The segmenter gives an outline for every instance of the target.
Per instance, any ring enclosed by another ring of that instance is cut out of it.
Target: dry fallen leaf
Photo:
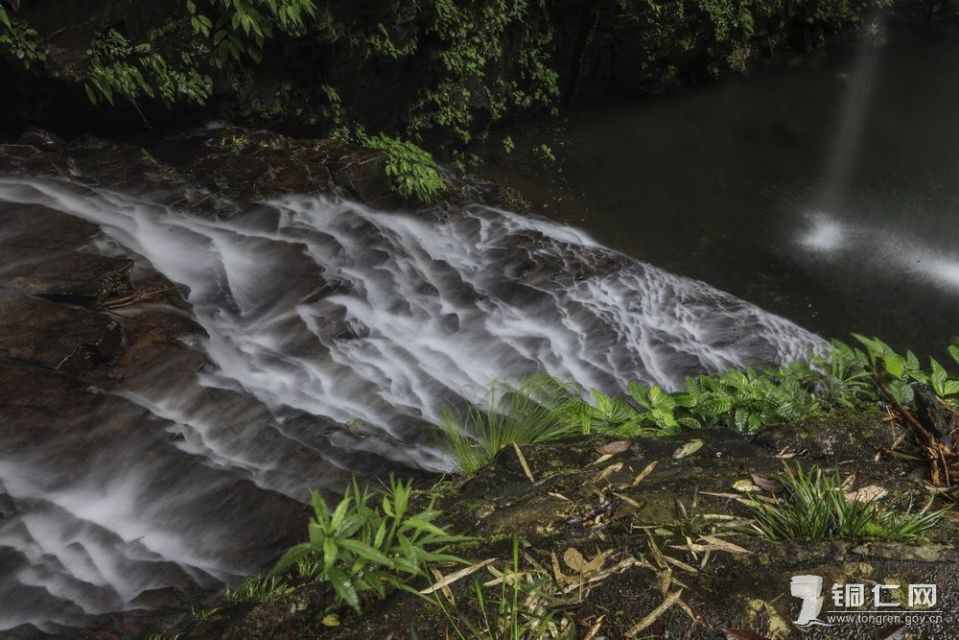
[[[876,485],[868,485],[857,490],[845,493],[845,497],[848,502],[869,502],[880,499],[888,495],[888,490],[883,487]]]
[[[528,477],[529,481],[535,483],[534,477],[528,464],[526,459],[517,443],[513,442],[513,447],[524,473]]]
[[[641,483],[643,479],[644,479],[653,472],[657,464],[657,461],[653,461],[648,464],[639,474],[638,473],[632,482],[630,486],[634,487]]]
[[[633,638],[650,626],[671,607],[675,604],[682,594],[681,589],[671,594],[660,604],[629,630],[625,635],[626,638]]]
[[[713,536],[702,536],[701,539],[706,544],[698,543],[694,543],[687,541],[687,545],[670,545],[671,548],[688,551],[692,553],[708,553],[714,551],[723,551],[734,554],[750,554],[750,551],[732,543]]]
[[[768,638],[749,631],[734,629],[727,629],[722,630],[725,635],[725,640],[771,640]]]
[[[570,547],[564,552],[563,559],[566,565],[571,569],[581,574],[590,574],[600,569],[605,562],[608,552],[603,552],[597,553],[592,560],[586,561],[582,554],[577,549]]]
[[[582,568],[585,564],[585,560],[582,555],[577,549],[570,547],[564,552],[563,559],[566,565],[571,569],[577,572],[581,572]]]
[[[333,614],[328,614],[322,618],[321,622],[324,626],[332,628],[333,627],[337,627],[340,625],[340,621],[337,615]]]
[[[582,640],[593,640],[593,639],[601,629],[605,617],[605,613],[597,619],[596,623],[592,626]]]
[[[716,536],[709,535],[705,535],[700,537],[701,539],[713,545],[717,550],[726,551],[730,553],[744,553],[748,554],[752,552],[744,548]]]
[[[736,481],[732,484],[732,488],[737,491],[743,493],[750,493],[760,491],[761,488],[748,479],[742,479]]]
[[[425,595],[442,589],[490,564],[495,561],[495,558],[490,558],[453,573],[444,577],[429,587],[419,592]]]
[[[704,441],[700,439],[694,439],[689,441],[681,447],[676,450],[672,455],[673,460],[678,460],[689,456],[695,453],[703,447]]]
[[[604,468],[598,476],[600,480],[604,479],[610,475],[619,471],[623,469],[624,463],[620,462],[608,466]]]
[[[596,452],[606,455],[614,455],[628,450],[632,445],[632,441],[625,440],[621,440],[608,443],[598,448]]]
[[[754,484],[761,489],[773,493],[778,493],[784,490],[784,485],[777,480],[763,477],[756,474],[751,474],[751,479]]]

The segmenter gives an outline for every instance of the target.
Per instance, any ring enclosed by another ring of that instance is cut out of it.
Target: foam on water
[[[365,455],[427,470],[450,470],[451,462],[428,441],[444,403],[480,398],[492,382],[544,371],[587,386],[615,392],[632,379],[676,389],[686,375],[758,363],[778,363],[803,357],[821,341],[795,325],[697,281],[679,277],[611,252],[573,228],[484,207],[428,218],[372,210],[358,204],[296,195],[251,207],[221,219],[202,217],[115,192],[82,190],[67,184],[40,180],[0,179],[0,203],[38,204],[94,222],[117,244],[146,260],[174,282],[187,286],[196,320],[209,334],[198,344],[212,364],[184,386],[183,380],[117,393],[117,400],[151,415],[159,426],[181,438],[169,452],[202,461],[202,477],[245,478],[262,490],[305,499],[307,485],[323,486],[322,469],[354,469]],[[15,612],[0,600],[0,629],[22,624],[78,623],[85,615],[128,607],[141,591],[171,583],[170,566],[198,578],[218,580],[245,570],[216,556],[216,540],[234,525],[195,515],[197,501],[170,494],[177,483],[162,482],[164,464],[113,464],[109,475],[52,490],[32,469],[0,456],[0,481],[18,503],[19,515],[0,524],[0,543],[22,558],[14,575],[0,576],[0,593],[35,585],[61,607],[58,613],[41,598]],[[376,437],[352,439],[347,428],[321,431],[317,422],[357,426]],[[231,413],[209,404],[219,397],[244,398]],[[146,560],[165,570],[152,573],[142,566]],[[198,496],[208,480],[190,482]]]

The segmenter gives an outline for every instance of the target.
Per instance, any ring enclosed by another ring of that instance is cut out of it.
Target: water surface
[[[959,232],[955,224],[959,208],[959,43],[954,29],[887,28],[870,51],[862,42],[838,43],[814,58],[784,58],[745,77],[728,78],[702,88],[654,100],[578,113],[563,121],[511,133],[518,151],[493,163],[488,172],[519,187],[541,212],[576,222],[611,246],[657,266],[708,282],[825,335],[843,336],[853,331],[886,337],[892,343],[928,353],[939,350],[959,332]],[[554,165],[522,150],[549,143],[559,159]]]

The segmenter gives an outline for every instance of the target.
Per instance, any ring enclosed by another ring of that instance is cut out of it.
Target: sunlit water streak
[[[952,291],[959,291],[959,261],[955,254],[929,244],[905,229],[893,227],[876,227],[853,221],[842,221],[821,211],[807,216],[806,223],[799,233],[797,242],[807,251],[816,256],[853,263],[865,271],[874,274],[881,274],[887,277],[913,278],[934,286]]]
[[[872,31],[862,38],[852,72],[848,76],[848,85],[841,110],[833,147],[828,158],[821,204],[826,210],[834,210],[843,206],[843,191],[847,184],[854,157],[861,141],[863,127],[870,104],[873,86],[877,73],[883,40],[881,14],[866,27]]]
[[[309,196],[289,196],[218,219],[202,217],[115,192],[85,190],[52,181],[0,179],[0,203],[42,205],[99,224],[112,242],[147,261],[174,282],[187,286],[195,318],[208,334],[197,345],[213,364],[192,379],[161,377],[152,388],[121,391],[115,401],[150,416],[154,426],[183,437],[153,464],[133,444],[112,443],[110,471],[52,490],[43,480],[44,443],[37,443],[32,466],[0,455],[0,483],[19,505],[19,516],[0,521],[0,544],[23,557],[14,575],[0,575],[0,593],[15,594],[29,583],[48,595],[11,608],[0,598],[0,630],[29,622],[41,626],[82,622],[84,615],[127,608],[143,590],[176,583],[178,572],[201,582],[227,579],[245,570],[219,556],[218,540],[229,538],[233,523],[198,513],[207,489],[242,477],[260,490],[305,499],[308,486],[323,486],[325,469],[355,470],[362,459],[383,459],[427,470],[449,470],[452,464],[428,440],[445,402],[479,398],[492,382],[543,371],[589,386],[615,392],[632,379],[675,389],[687,375],[759,363],[779,363],[804,357],[822,341],[791,323],[697,281],[679,277],[607,250],[576,229],[484,207],[428,218],[372,210],[357,204]],[[167,482],[171,462],[180,456],[203,463],[188,467],[190,491]],[[346,429],[320,431],[320,424],[358,425],[370,438],[353,438]]]

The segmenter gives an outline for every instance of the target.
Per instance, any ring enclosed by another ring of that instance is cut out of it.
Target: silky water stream
[[[421,216],[373,210],[355,203],[294,195],[212,218],[154,203],[150,199],[52,181],[0,178],[0,217],[25,206],[63,213],[97,224],[103,232],[88,251],[134,257],[183,287],[200,333],[182,338],[188,351],[207,364],[189,371],[158,361],[144,364],[139,384],[113,389],[83,387],[87,410],[70,418],[56,415],[42,428],[23,418],[33,432],[27,445],[13,422],[0,429],[0,481],[15,510],[0,521],[0,630],[29,625],[48,630],[84,624],[103,612],[151,607],[148,595],[185,584],[216,585],[259,569],[277,550],[267,544],[272,526],[299,518],[310,487],[335,491],[351,472],[373,473],[391,466],[439,472],[453,467],[431,441],[443,405],[481,398],[491,383],[541,371],[612,392],[634,379],[675,389],[686,375],[758,363],[779,363],[805,356],[820,340],[789,322],[701,282],[671,274],[604,247],[577,229],[482,206]]]

